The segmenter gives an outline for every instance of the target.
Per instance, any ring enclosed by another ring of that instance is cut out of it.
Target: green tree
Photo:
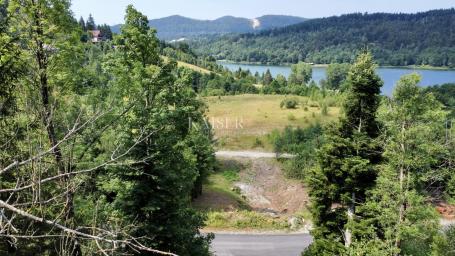
[[[286,76],[284,76],[280,74],[278,74],[275,80],[276,80],[280,87],[281,88],[285,88],[287,85],[287,81],[285,77]]]
[[[100,30],[102,38],[106,40],[111,40],[113,39],[113,35],[110,26],[106,24],[102,24],[104,25],[99,25],[98,28]]]
[[[336,90],[343,89],[343,84],[346,80],[350,68],[350,64],[339,64],[333,63],[328,65],[327,70],[327,77],[326,81],[327,89]]]
[[[291,74],[288,79],[290,84],[297,85],[304,85],[308,83],[311,80],[312,76],[312,67],[309,63],[300,62],[297,64],[291,65]]]
[[[343,252],[343,245],[349,249],[356,235],[360,235],[357,229],[353,230],[358,220],[356,208],[365,202],[366,194],[374,185],[377,173],[377,166],[381,160],[381,150],[376,140],[379,134],[379,125],[376,119],[376,114],[379,104],[379,96],[382,82],[375,72],[375,66],[371,54],[365,53],[359,56],[349,73],[347,81],[349,88],[343,107],[345,116],[340,119],[340,124],[328,127],[324,137],[324,143],[317,155],[318,166],[309,175],[307,181],[310,188],[310,194],[312,201],[312,210],[315,227],[313,234],[316,240],[305,253],[309,255],[322,255],[339,254]]]
[[[190,207],[191,197],[200,193],[200,184],[205,175],[212,168],[213,160],[210,137],[192,129],[189,125],[189,121],[203,123],[204,104],[197,99],[191,87],[191,74],[184,74],[180,77],[176,77],[176,62],[162,62],[159,56],[158,42],[153,29],[149,28],[147,18],[130,5],[126,9],[125,24],[116,40],[117,50],[107,65],[114,75],[112,86],[117,98],[125,99],[125,108],[133,102],[127,119],[120,125],[117,137],[127,149],[137,144],[129,156],[129,161],[137,163],[130,167],[112,168],[99,178],[99,188],[104,195],[110,195],[106,202],[108,207],[113,209],[113,216],[118,211],[122,215],[122,220],[134,226],[133,234],[137,237],[142,237],[141,242],[145,245],[165,251],[171,251],[180,255],[208,255],[210,236],[200,235],[199,230],[203,224],[203,217]],[[105,141],[105,147],[109,147],[109,141]]]
[[[435,240],[432,245],[432,256],[455,256],[455,226],[452,225],[444,230],[443,234],[440,234]]]
[[[90,31],[98,29],[97,28],[97,27],[94,19],[92,15],[93,14],[89,14],[89,16],[86,23],[86,30]]]
[[[81,16],[78,22],[79,25],[83,32],[86,32],[87,30],[87,29],[85,21],[82,16]]]
[[[387,248],[383,255],[396,255],[400,253],[404,255],[429,255],[431,250],[430,246],[434,237],[438,232],[439,224],[434,209],[426,203],[427,199],[425,195],[429,192],[424,190],[430,182],[425,181],[427,176],[433,177],[444,176],[444,167],[441,163],[441,156],[449,154],[446,146],[445,125],[447,113],[442,110],[442,105],[431,95],[425,93],[418,85],[421,79],[417,73],[401,77],[394,91],[392,99],[382,106],[380,118],[384,125],[385,131],[383,135],[384,162],[379,175],[376,188],[371,192],[371,197],[361,210],[369,217],[364,219],[365,223],[373,231],[373,237],[382,242],[382,247]]]
[[[7,216],[17,220],[16,231],[10,234],[30,238],[26,239],[12,239],[9,246],[15,248],[9,252],[22,255],[31,253],[44,254],[81,255],[81,244],[76,235],[70,235],[62,228],[53,229],[52,220],[55,226],[62,225],[73,230],[77,224],[74,207],[74,199],[76,183],[69,177],[71,172],[77,168],[73,158],[73,151],[68,147],[67,140],[71,130],[69,127],[77,127],[77,116],[74,112],[79,112],[79,117],[83,116],[84,108],[78,101],[79,96],[74,93],[82,64],[82,52],[79,43],[80,33],[69,9],[69,1],[9,1],[8,16],[10,27],[15,40],[10,40],[2,49],[8,51],[0,58],[5,61],[1,74],[7,75],[10,67],[19,62],[22,66],[13,72],[15,79],[6,79],[5,89],[13,88],[17,104],[18,122],[5,124],[15,132],[10,134],[9,140],[18,146],[15,150],[7,149],[15,155],[8,156],[1,165],[3,169],[5,163],[12,163],[20,159],[34,158],[32,163],[25,162],[21,167],[13,168],[0,178],[2,190],[12,187],[3,181],[20,177],[21,183],[25,188],[16,193],[2,191],[0,197],[14,198],[21,211],[10,207]],[[40,185],[40,189],[34,192],[26,188],[29,182]],[[23,212],[40,217],[41,221],[25,216]],[[14,54],[14,61],[8,58],[9,54]],[[47,200],[53,204],[41,203]],[[2,39],[6,38],[2,31]]]
[[[273,78],[269,69],[268,68],[265,74],[264,73],[263,81],[263,85],[266,86],[271,84],[273,80]]]

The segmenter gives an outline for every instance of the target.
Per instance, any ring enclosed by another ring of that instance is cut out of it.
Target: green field
[[[206,97],[205,100],[209,108],[207,115],[209,120],[213,127],[215,135],[218,140],[218,149],[240,150],[253,149],[271,150],[272,147],[267,135],[276,129],[281,130],[287,126],[306,127],[312,124],[319,123],[325,123],[336,120],[340,111],[338,107],[328,107],[328,115],[322,115],[322,104],[333,105],[333,99],[311,100],[307,97],[278,95],[238,95],[236,96]],[[294,98],[300,103],[296,109],[284,109],[280,108],[280,102],[286,98]]]

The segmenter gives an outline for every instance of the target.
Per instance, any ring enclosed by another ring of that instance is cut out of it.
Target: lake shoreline
[[[402,76],[412,73],[417,73],[421,75],[421,82],[418,84],[423,87],[443,84],[448,83],[455,83],[455,70],[434,69],[423,68],[419,69],[407,67],[377,67],[377,73],[383,81],[384,85],[382,89],[383,94],[390,96],[396,84]],[[253,74],[257,73],[262,74],[269,70],[273,78],[278,75],[282,75],[287,78],[291,73],[291,66],[275,66],[267,65],[249,64],[251,65],[232,62],[217,62],[217,63],[234,72],[240,68],[243,70],[249,70]],[[312,65],[312,80],[319,84],[321,81],[326,79],[327,73],[327,65]]]
[[[440,67],[424,65],[416,65],[400,66],[384,65],[380,65],[379,68],[393,68],[400,69],[421,70],[430,70],[451,71],[455,71],[455,66],[454,68],[446,67]],[[281,67],[289,67],[294,64],[291,63],[275,64],[263,64],[259,62],[244,62],[246,61],[239,62],[228,60],[219,60],[215,61],[218,63],[235,64],[245,65],[260,66]],[[314,67],[320,67],[324,68],[328,67],[329,64],[320,64],[308,63],[310,64]]]

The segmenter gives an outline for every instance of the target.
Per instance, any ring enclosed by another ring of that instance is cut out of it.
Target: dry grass
[[[323,116],[318,102],[312,102],[306,97],[278,95],[259,95],[245,95],[214,97],[206,97],[205,100],[209,107],[208,116],[219,142],[219,148],[235,150],[244,149],[261,148],[265,150],[270,150],[271,146],[266,135],[275,129],[281,130],[288,126],[295,126],[306,127],[312,124],[319,123],[324,123],[335,120],[339,114],[339,108],[335,107],[328,108],[328,115]],[[287,97],[297,99],[300,103],[298,109],[280,109],[280,102]],[[256,137],[262,142],[263,146],[258,146],[256,142]]]
[[[203,68],[200,67],[195,65],[180,61],[177,61],[178,68],[179,67],[184,67],[200,73],[206,74],[210,74],[211,72],[210,70]],[[165,61],[169,61],[169,58],[166,56],[161,56],[161,58]]]

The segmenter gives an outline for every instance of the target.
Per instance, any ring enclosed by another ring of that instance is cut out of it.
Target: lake
[[[392,67],[380,67],[377,71],[379,75],[384,82],[384,85],[381,92],[386,95],[391,95],[394,86],[401,76],[415,72],[419,73],[422,77],[421,86],[427,86],[446,83],[455,83],[455,70],[438,70],[416,69]],[[271,74],[275,77],[279,74],[283,75],[287,78],[291,72],[290,66],[278,66],[260,65],[246,64],[223,62],[217,62],[231,71],[235,71],[241,68],[245,70],[249,69],[252,74],[259,72],[260,74],[265,73],[267,69],[270,69]],[[319,83],[319,81],[326,78],[326,67],[313,67],[313,80]]]

